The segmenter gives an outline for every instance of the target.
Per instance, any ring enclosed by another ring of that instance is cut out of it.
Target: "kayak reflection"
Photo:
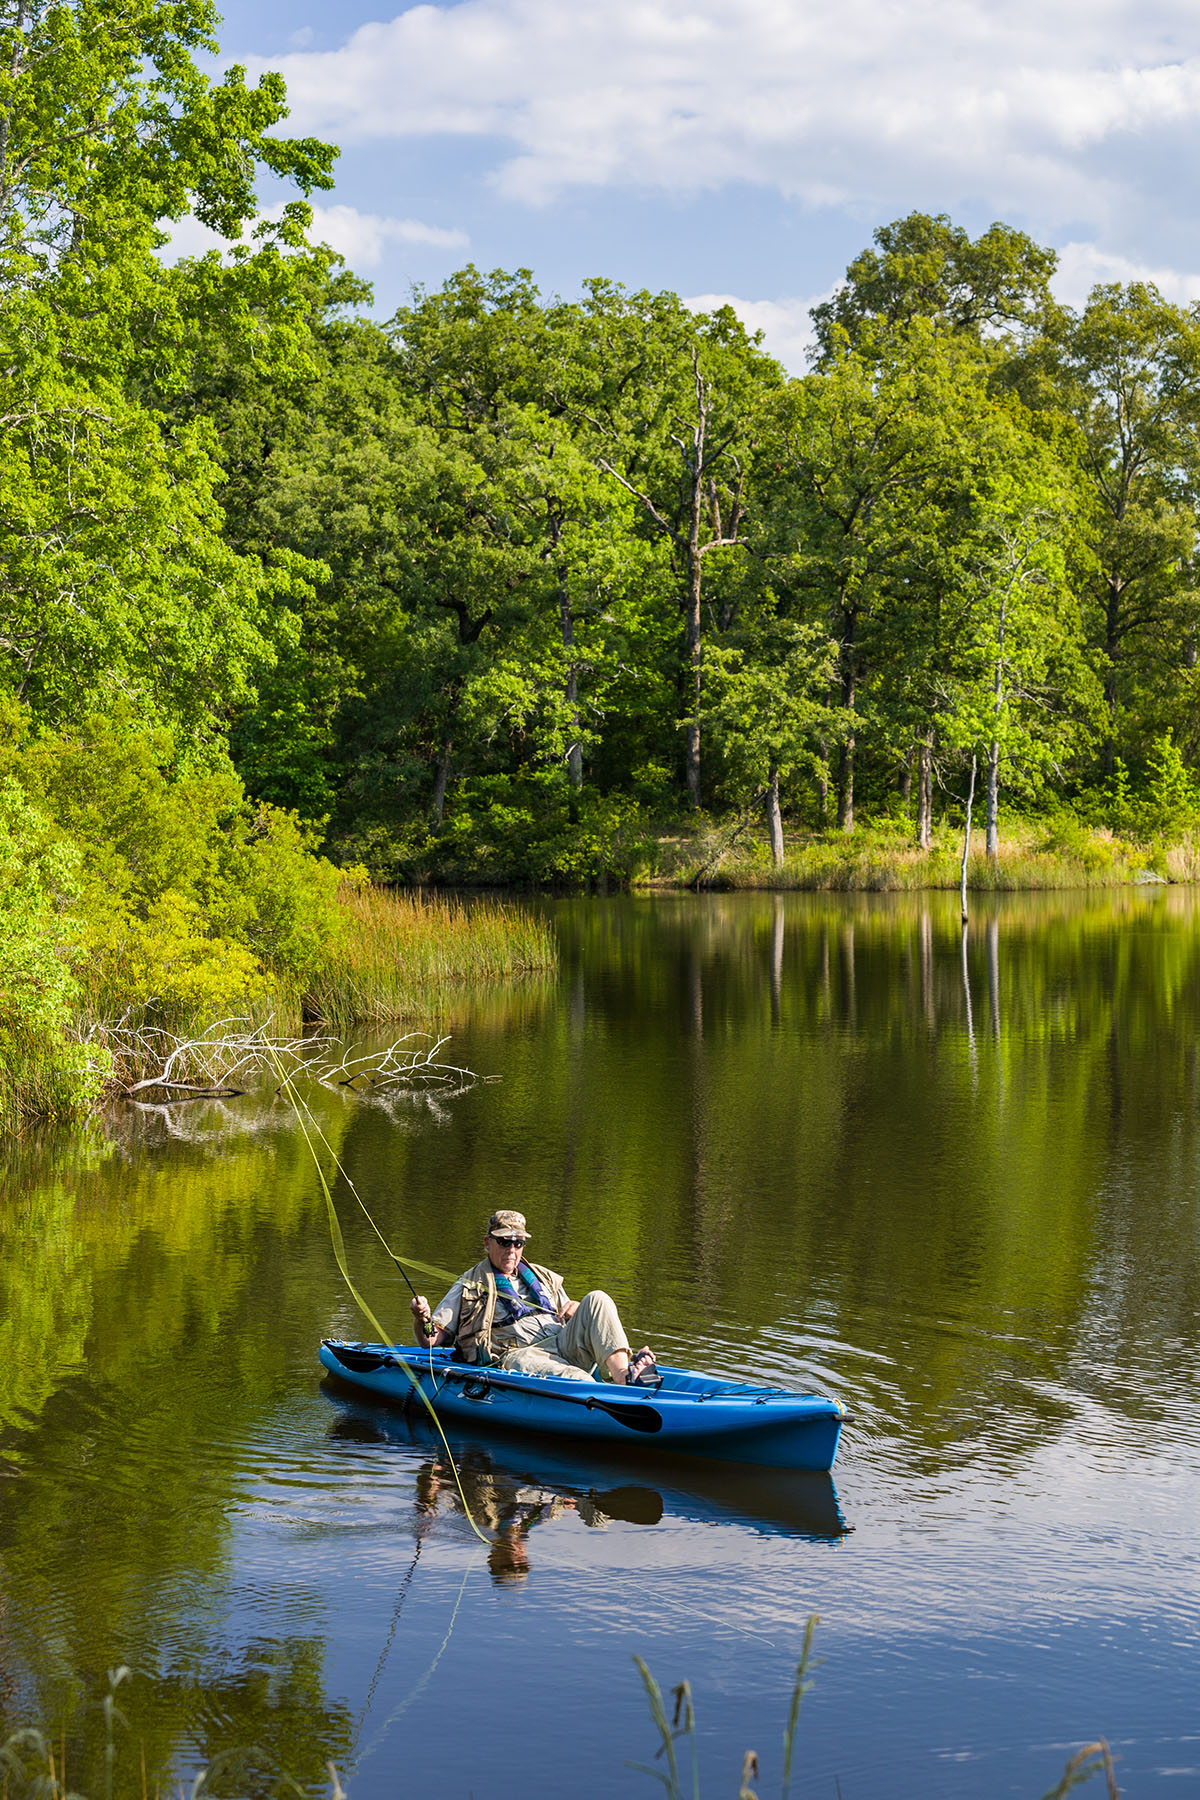
[[[494,1536],[488,1563],[495,1581],[507,1585],[525,1580],[530,1568],[528,1541],[534,1526],[572,1511],[586,1526],[602,1529],[611,1522],[653,1527],[665,1519],[716,1524],[736,1520],[764,1532],[833,1543],[848,1534],[831,1475],[720,1464],[699,1465],[692,1459],[661,1456],[648,1465],[644,1450],[631,1462],[612,1452],[602,1455],[509,1434],[501,1447],[450,1431],[447,1436],[471,1512],[480,1526]],[[349,1397],[343,1384],[324,1382],[321,1391],[338,1412],[329,1432],[334,1439],[393,1446],[417,1456],[416,1494],[419,1535],[429,1531],[439,1516],[462,1515],[462,1505],[447,1454],[432,1426],[421,1419],[400,1415],[392,1408]]]

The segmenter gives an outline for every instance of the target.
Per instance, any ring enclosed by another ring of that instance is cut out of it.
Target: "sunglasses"
[[[512,1247],[523,1248],[528,1240],[523,1237],[515,1237],[493,1236],[493,1241],[504,1247]]]

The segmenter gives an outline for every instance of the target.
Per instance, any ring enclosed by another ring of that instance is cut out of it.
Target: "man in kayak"
[[[568,1299],[561,1276],[546,1267],[524,1262],[523,1251],[529,1236],[523,1214],[503,1209],[490,1215],[485,1240],[485,1257],[458,1279],[432,1314],[426,1297],[418,1294],[411,1303],[416,1341],[437,1346],[453,1343],[465,1361],[535,1375],[588,1379],[594,1366],[616,1384],[657,1385],[654,1353],[646,1346],[631,1357],[627,1336],[611,1297],[599,1290],[589,1291],[579,1302]]]

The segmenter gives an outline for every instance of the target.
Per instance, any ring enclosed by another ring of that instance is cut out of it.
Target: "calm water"
[[[564,951],[559,980],[492,995],[452,1019],[454,1057],[497,1079],[452,1101],[318,1099],[322,1127],[396,1248],[454,1273],[471,1261],[494,1204],[527,1211],[539,1259],[614,1293],[632,1330],[671,1360],[836,1393],[853,1412],[833,1482],[633,1460],[598,1463],[530,1441],[455,1440],[472,1504],[500,1538],[487,1554],[471,1538],[438,1452],[418,1431],[321,1388],[317,1339],[363,1332],[339,1284],[313,1165],[284,1108],[258,1100],[133,1115],[71,1142],[23,1146],[0,1169],[0,1725],[68,1718],[69,1781],[98,1788],[105,1670],[130,1664],[118,1769],[173,1749],[179,1770],[253,1744],[261,1765],[228,1769],[222,1792],[266,1793],[270,1763],[316,1789],[332,1757],[353,1797],[653,1796],[656,1784],[625,1766],[657,1743],[632,1657],[641,1654],[664,1685],[692,1682],[705,1796],[735,1795],[743,1750],[760,1752],[763,1794],[778,1792],[781,1732],[807,1616],[818,1611],[821,1666],[803,1707],[793,1792],[798,1796],[1041,1795],[1080,1741],[1107,1735],[1128,1794],[1200,1793],[1200,1551],[1196,1524],[1200,1494],[1200,903],[1191,893],[1158,889],[1107,897],[1019,897],[976,912],[964,958],[953,899],[680,898],[574,902],[552,907]],[[378,1313],[402,1327],[407,1295],[342,1191],[349,1258]]]

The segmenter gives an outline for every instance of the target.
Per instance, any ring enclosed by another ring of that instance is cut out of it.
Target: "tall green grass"
[[[557,942],[549,924],[524,908],[500,901],[473,901],[468,907],[456,899],[404,892],[391,893],[369,885],[346,890],[342,897],[344,934],[298,998],[304,1018],[340,1030],[356,1025],[435,1017],[469,987],[557,968]]]
[[[914,844],[909,824],[860,826],[850,837],[833,832],[793,834],[786,840],[784,865],[774,866],[764,832],[755,827],[732,836],[718,827],[660,839],[636,880],[636,885],[738,889],[850,892],[910,892],[959,887],[962,831],[941,826],[928,852]],[[1182,834],[1170,844],[1132,844],[1103,829],[1083,827],[1069,817],[1043,822],[1013,822],[1002,834],[997,859],[984,854],[982,833],[973,833],[973,851],[968,864],[968,887],[975,891],[1027,891],[1120,886],[1153,873],[1172,880],[1194,881],[1200,873],[1200,853],[1191,835]]]
[[[103,1052],[91,1052],[81,1045],[56,1041],[52,1036],[0,1031],[0,1137],[34,1125],[69,1123],[85,1114],[98,1094],[108,1064]]]

